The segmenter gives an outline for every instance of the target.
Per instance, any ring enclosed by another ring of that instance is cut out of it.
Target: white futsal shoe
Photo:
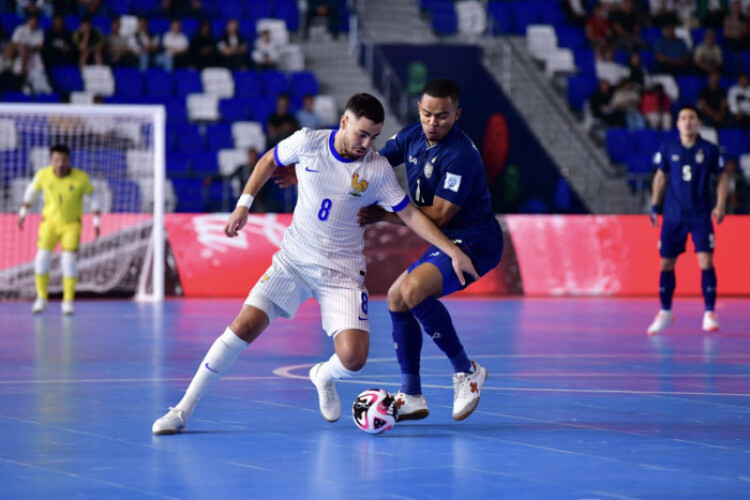
[[[155,421],[152,427],[152,431],[154,435],[170,435],[180,433],[186,429],[189,416],[187,412],[176,408],[170,407],[169,412]]]
[[[341,404],[339,396],[332,380],[326,381],[322,381],[318,379],[319,370],[323,364],[323,361],[313,366],[310,370],[309,375],[310,379],[317,389],[320,409],[322,416],[329,422],[335,422],[340,419],[341,411]]]
[[[74,306],[73,301],[62,301],[61,306],[61,310],[64,315],[73,315],[74,313]]]
[[[712,311],[706,311],[703,316],[702,327],[703,330],[709,332],[714,332],[719,331],[720,327],[716,313]]]
[[[409,420],[420,420],[426,418],[429,414],[429,410],[424,396],[422,395],[416,396],[408,395],[402,392],[398,392],[395,397],[397,406],[397,421],[399,422]]]
[[[48,304],[47,300],[42,298],[38,297],[34,302],[31,309],[32,314],[39,314],[45,311],[46,308]]]
[[[665,310],[661,310],[656,316],[652,324],[648,327],[647,334],[650,335],[655,335],[660,333],[669,325],[674,322],[674,316],[672,312]]]
[[[481,390],[487,378],[488,374],[486,369],[474,361],[471,361],[473,370],[470,374],[461,372],[453,374],[454,400],[452,416],[454,420],[459,421],[464,419],[470,416],[477,406],[480,399]]]

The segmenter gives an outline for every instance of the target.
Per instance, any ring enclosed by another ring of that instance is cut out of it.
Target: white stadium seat
[[[471,37],[475,37],[482,34],[486,30],[487,24],[487,14],[485,8],[481,2],[476,0],[465,0],[454,3],[458,21],[458,30],[460,34]]]
[[[700,126],[699,129],[699,133],[702,138],[712,143],[712,144],[719,145],[718,137],[718,133],[716,129],[712,127],[706,126]]]
[[[645,86],[650,87],[657,83],[661,84],[665,92],[674,103],[679,99],[679,88],[673,76],[668,74],[659,74],[657,75],[646,75],[645,80]]]
[[[334,100],[332,96],[324,95],[319,95],[315,97],[313,107],[314,112],[318,114],[322,119],[324,126],[338,124],[340,117],[340,115],[338,111]]]
[[[300,46],[296,44],[289,44],[289,45],[282,47],[279,54],[278,66],[279,70],[288,72],[297,71],[303,71],[305,68],[304,55]]]
[[[8,119],[2,119],[0,122],[0,151],[5,150],[12,150],[17,148],[18,142],[18,136],[14,120]]]
[[[236,149],[242,149],[246,150],[252,147],[261,154],[265,151],[266,137],[263,131],[261,124],[256,122],[236,122],[232,124],[232,133],[234,144]]]
[[[230,98],[234,96],[235,90],[235,86],[231,71],[226,68],[219,68],[214,67],[202,69],[201,76],[204,93],[222,98]]]
[[[572,73],[576,71],[576,67],[573,52],[569,49],[558,49],[548,54],[545,58],[545,72],[549,78],[558,73]]]
[[[111,67],[102,65],[100,66],[96,65],[94,66],[85,66],[82,71],[82,75],[85,91],[96,95],[107,96],[112,96],[115,92],[115,82]]]
[[[266,30],[270,31],[271,41],[275,43],[280,47],[289,44],[289,34],[286,26],[286,22],[280,19],[263,18],[258,20],[256,24],[256,33],[259,34]]]
[[[744,176],[747,181],[750,182],[750,153],[745,153],[740,156],[739,161],[739,165],[740,169]]]
[[[153,177],[153,172],[152,167],[153,163],[152,159],[151,152],[146,150],[128,150],[126,153],[126,169],[128,177],[132,179],[147,178]]]
[[[220,118],[218,106],[218,97],[214,95],[203,94],[199,94],[189,94],[187,98],[187,106],[188,116],[190,121],[216,121]]]
[[[223,175],[228,175],[234,172],[237,167],[243,165],[247,160],[247,151],[240,149],[225,149],[218,152],[218,161],[220,173]]]
[[[527,27],[526,38],[527,47],[533,58],[539,60],[543,60],[546,54],[557,49],[557,37],[553,26],[549,25],[530,25]]]
[[[154,182],[153,178],[142,178],[137,180],[140,189],[142,205],[140,209],[144,212],[153,212],[154,204]],[[165,212],[171,213],[175,210],[177,203],[177,197],[176,197],[173,185],[170,179],[165,179],[165,191],[164,195],[165,201]]]
[[[50,161],[50,148],[46,147],[35,147],[31,149],[29,155],[29,161],[32,175],[36,174],[36,172],[49,165]]]

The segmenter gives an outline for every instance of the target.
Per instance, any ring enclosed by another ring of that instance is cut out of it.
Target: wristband
[[[652,205],[650,210],[650,214],[655,216],[659,214],[659,207],[656,205]]]
[[[237,203],[236,207],[244,206],[245,207],[249,210],[252,205],[254,198],[252,195],[248,194],[242,194],[239,199]]]
[[[19,210],[19,217],[24,218],[25,218],[28,213],[28,210],[26,206],[22,205],[20,209]]]
[[[94,215],[93,220],[93,225],[95,228],[99,228],[100,226],[100,216],[98,215]]]

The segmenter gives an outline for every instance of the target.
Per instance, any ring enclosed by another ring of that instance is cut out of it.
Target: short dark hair
[[[68,146],[64,144],[56,144],[51,148],[50,153],[50,154],[55,153],[59,153],[64,154],[70,156],[70,150]]]
[[[678,108],[678,110],[676,116],[679,117],[679,115],[682,111],[687,110],[694,112],[699,119],[701,116],[696,106],[690,105],[683,105]]]
[[[383,123],[385,118],[385,114],[383,106],[377,98],[367,93],[361,93],[351,96],[346,105],[345,110],[351,112],[358,118],[364,117],[369,119],[375,123]]]
[[[429,81],[423,87],[421,95],[428,95],[437,98],[450,98],[453,103],[458,104],[460,97],[460,91],[458,85],[453,80],[445,78],[436,78]]]

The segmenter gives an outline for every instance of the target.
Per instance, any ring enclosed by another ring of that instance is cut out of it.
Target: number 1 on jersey
[[[325,221],[329,217],[332,204],[332,200],[325,198],[322,202],[321,207],[318,213],[318,217],[321,221]]]

